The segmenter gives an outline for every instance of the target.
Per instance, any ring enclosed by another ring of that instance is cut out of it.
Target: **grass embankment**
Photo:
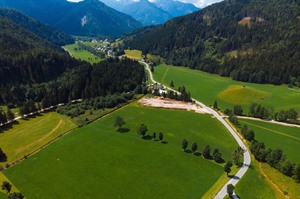
[[[252,158],[251,165],[244,177],[243,177],[237,185],[235,189],[235,193],[241,198],[246,199],[266,199],[264,198],[273,199],[278,198],[278,197],[275,192],[267,182],[265,177],[260,173],[259,168],[258,162]]]
[[[286,109],[294,108],[300,113],[300,105],[299,101],[300,97],[300,91],[290,89],[285,85],[278,86],[270,85],[255,84],[235,81],[230,78],[222,77],[216,75],[210,74],[196,70],[189,69],[184,67],[177,67],[164,65],[155,66],[154,78],[164,84],[169,85],[173,79],[176,88],[183,85],[190,91],[192,96],[208,105],[212,105],[216,99],[221,109],[229,108],[232,109],[235,104],[240,104],[244,107],[244,112],[247,113],[249,109],[250,104],[255,102],[267,106],[272,106],[277,111],[283,109],[288,110]]]
[[[233,138],[219,122],[208,115],[203,115],[185,111],[144,108],[133,105],[129,105],[91,124],[78,129],[57,141],[43,150],[17,165],[8,169],[4,172],[28,198],[34,198],[38,195],[42,195],[46,198],[92,198],[96,196],[102,198],[198,198],[204,195],[224,173],[223,166],[190,153],[186,153],[181,150],[181,143],[184,138],[189,141],[189,147],[192,142],[196,141],[200,150],[208,144],[213,148],[218,147],[225,160],[230,159],[232,152],[237,146]],[[136,129],[142,123],[146,124],[149,130],[148,135],[152,135],[153,132],[163,132],[165,144],[157,141],[142,139],[136,133]],[[122,116],[126,122],[124,129],[129,131],[123,133],[117,132],[113,124],[116,116]]]
[[[125,50],[125,56],[131,59],[138,60],[142,59],[142,51],[136,50]]]
[[[300,164],[300,154],[295,152],[295,150],[299,149],[300,145],[300,128],[284,126],[276,124],[260,121],[247,120],[243,119],[239,119],[239,121],[242,125],[246,125],[255,132],[255,139],[261,142],[265,142],[266,148],[276,149],[281,148],[287,156],[288,160],[289,159],[293,162]]]
[[[300,163],[300,157],[299,153],[295,153],[295,150],[299,148],[300,144],[300,129],[295,127],[291,127],[279,125],[261,121],[255,121],[251,120],[239,119],[241,126],[245,124],[251,129],[255,132],[255,139],[261,142],[265,142],[266,148],[276,149],[278,148],[282,149],[287,156],[287,158],[294,162],[298,164]],[[241,195],[246,196],[245,198],[270,198],[268,195],[263,195],[263,197],[251,195],[248,197],[247,194],[249,194],[249,186],[251,186],[251,189],[260,189],[261,185],[255,183],[258,181],[254,178],[258,178],[257,177],[266,179],[266,183],[276,191],[276,198],[285,198],[285,195],[291,198],[297,198],[300,194],[299,188],[299,184],[295,182],[292,178],[286,176],[279,172],[275,169],[264,163],[261,164],[261,170],[258,161],[254,160],[255,167],[242,179],[241,183],[238,184],[237,189]],[[263,192],[268,194],[268,191]]]
[[[71,55],[72,56],[77,59],[86,61],[93,64],[93,63],[97,63],[101,61],[102,61],[102,59],[94,55],[93,55],[89,52],[85,50],[79,50],[79,48],[78,44],[72,44],[70,45],[64,46],[63,48],[67,50]],[[75,50],[76,49],[78,50]]]
[[[2,127],[2,132],[0,135],[0,144],[1,148],[5,153],[8,158],[6,162],[1,162],[1,166],[7,163],[11,163],[34,151],[47,143],[59,135],[77,126],[66,117],[54,112],[49,113],[42,113],[38,115],[21,120],[19,120],[13,124],[13,128],[9,125]]]

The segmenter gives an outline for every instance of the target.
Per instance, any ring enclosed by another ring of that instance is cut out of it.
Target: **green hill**
[[[212,73],[220,74],[222,76],[230,76],[235,80],[259,83],[270,83],[275,84],[300,82],[300,67],[299,63],[300,57],[300,34],[299,30],[300,24],[298,17],[300,14],[300,8],[299,1],[289,0],[270,0],[266,1],[250,0],[231,0],[221,2],[205,8],[189,15],[173,19],[160,26],[150,28],[146,28],[126,39],[125,43],[125,47],[142,50],[144,55],[148,53],[160,56],[166,58],[167,63],[174,65],[182,65]]]
[[[10,20],[24,28],[28,30],[45,39],[50,42],[61,46],[74,43],[74,39],[70,36],[63,32],[49,25],[44,24],[25,15],[15,10],[9,9],[4,9],[0,8],[0,16]]]

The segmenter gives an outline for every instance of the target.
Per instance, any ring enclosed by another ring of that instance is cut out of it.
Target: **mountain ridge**
[[[54,26],[67,33],[74,35],[97,36],[99,35],[104,36],[115,36],[130,32],[138,28],[142,27],[142,24],[137,21],[127,14],[121,13],[107,6],[103,3],[97,0],[88,0],[77,3],[69,2],[65,0],[49,0],[43,1],[33,0],[29,0],[25,2],[21,0],[16,0],[12,1],[8,0],[3,0],[5,7],[17,9],[33,18]]]

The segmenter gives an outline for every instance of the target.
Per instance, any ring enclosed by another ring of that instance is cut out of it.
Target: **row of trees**
[[[292,108],[288,110],[281,110],[279,111],[274,113],[274,111],[273,107],[266,107],[256,103],[252,103],[250,106],[248,115],[244,113],[243,107],[240,105],[234,105],[233,110],[227,109],[224,110],[224,113],[230,116],[234,116],[236,115],[241,116],[245,115],[248,116],[263,119],[267,119],[272,118],[277,121],[283,122],[294,123],[298,123],[297,118],[298,120],[298,112],[293,108]],[[215,107],[216,102],[217,103],[215,100],[214,109]]]
[[[297,181],[298,182],[300,182],[300,164],[297,165],[291,161],[287,159],[285,154],[284,153],[281,149],[273,149],[275,150],[270,149],[266,149],[264,142],[260,142],[253,140],[250,145],[250,149],[255,158],[260,162],[264,162],[269,164],[272,167],[276,169],[285,175],[291,177]]]
[[[81,102],[71,103],[66,104],[68,105],[58,107],[56,111],[61,114],[73,117],[76,117],[85,113],[85,111],[91,110],[90,111],[96,110],[108,108],[113,108],[121,104],[127,103],[128,101],[133,99],[134,97],[134,93],[130,92],[131,93],[120,93],[122,94],[116,93],[117,94],[103,96],[90,99],[86,99]]]
[[[211,157],[210,146],[208,145],[202,149],[202,154],[204,158],[208,159],[212,159],[216,162],[218,163],[222,163],[224,160],[222,158],[222,154],[220,153],[218,148],[215,148]],[[194,155],[196,151],[197,151],[198,147],[197,143],[195,142],[194,141],[191,145],[191,151]],[[186,151],[188,146],[188,142],[185,138],[182,142],[182,149],[185,153]]]
[[[113,126],[118,128],[117,131],[122,131],[123,124],[124,126],[126,123],[122,117],[118,116],[117,116],[114,122]],[[142,139],[144,139],[146,135],[147,131],[148,133],[148,128],[145,124],[141,124],[137,129],[137,134],[141,136]],[[163,141],[164,137],[163,133],[161,132],[159,132],[157,136],[156,132],[153,132],[152,136],[150,137],[154,140],[156,140],[157,137],[160,140],[158,141]]]
[[[12,192],[11,194],[12,186],[9,182],[5,181],[3,181],[1,186],[2,190],[6,191],[8,198],[9,199],[23,199],[24,197],[22,193],[16,192]]]

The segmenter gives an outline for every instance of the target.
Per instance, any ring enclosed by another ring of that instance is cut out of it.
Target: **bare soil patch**
[[[190,111],[194,111],[194,112],[203,114],[208,113],[209,115],[209,112],[205,109],[195,104],[187,102],[178,101],[166,98],[154,97],[156,98],[143,98],[140,100],[139,101],[142,105],[147,106],[161,108],[174,109],[178,109]]]

